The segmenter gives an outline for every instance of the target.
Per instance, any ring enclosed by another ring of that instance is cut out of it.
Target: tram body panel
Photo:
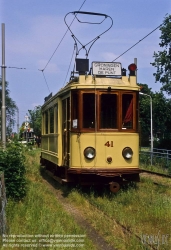
[[[139,137],[137,133],[109,133],[111,134],[103,133],[95,133],[97,134],[91,133],[82,133],[81,135],[77,134],[71,134],[71,141],[70,164],[70,168],[107,168],[111,169],[116,168],[139,168],[139,154],[138,149],[139,141]],[[91,160],[87,159],[84,155],[84,149],[88,147],[92,147],[96,150],[96,154],[95,158]],[[133,152],[133,156],[131,160],[125,160],[122,154],[123,148],[130,147]],[[111,157],[112,159],[111,163],[108,162],[106,158]]]

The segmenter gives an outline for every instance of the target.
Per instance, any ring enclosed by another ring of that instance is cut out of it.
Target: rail
[[[6,231],[6,220],[5,209],[7,201],[6,198],[5,184],[4,177],[4,173],[1,172],[0,175],[0,235],[4,234]]]

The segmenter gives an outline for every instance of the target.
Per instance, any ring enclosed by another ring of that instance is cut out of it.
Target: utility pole
[[[2,74],[2,113],[1,111],[2,117],[2,144],[5,149],[6,147],[6,112],[5,95],[5,67],[6,69],[5,62],[5,25],[6,24],[2,23],[2,68],[1,66]]]
[[[29,123],[28,120],[29,118],[27,113],[26,112],[25,121],[26,135],[26,140],[28,143],[28,127]]]

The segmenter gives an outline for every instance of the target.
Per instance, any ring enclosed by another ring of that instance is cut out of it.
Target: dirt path
[[[86,232],[87,237],[92,241],[97,250],[118,250],[118,249],[111,247],[104,239],[91,225],[84,217],[79,210],[68,201],[67,198],[65,198],[61,190],[62,189],[56,188],[58,184],[50,177],[43,174],[43,180],[49,188],[54,194],[60,203],[61,203],[65,210],[66,211],[71,215],[72,215],[78,225],[83,228]]]

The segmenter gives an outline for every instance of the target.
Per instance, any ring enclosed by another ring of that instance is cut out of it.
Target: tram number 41
[[[113,147],[113,141],[107,141],[104,145],[108,147]]]

